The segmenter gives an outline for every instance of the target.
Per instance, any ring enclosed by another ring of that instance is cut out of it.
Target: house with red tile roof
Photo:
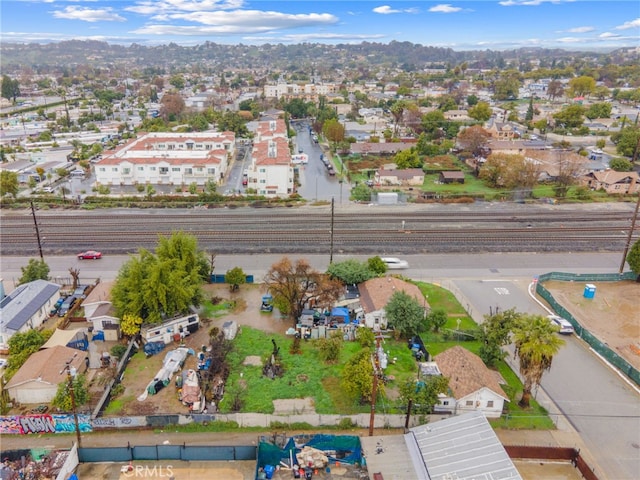
[[[251,164],[247,170],[248,179],[247,188],[255,190],[257,194],[267,197],[285,197],[295,192],[294,171],[286,126],[282,119],[260,122],[257,129],[252,152]]]
[[[139,184],[164,185],[189,185],[194,183],[201,187],[211,180],[218,182],[222,180],[228,168],[229,160],[235,157],[235,134],[231,132],[194,132],[184,133],[156,132],[144,134],[112,152],[103,154],[103,158],[95,164],[96,184],[101,185],[135,185]]]

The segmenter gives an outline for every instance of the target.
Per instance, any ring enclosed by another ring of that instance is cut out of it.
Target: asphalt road
[[[553,401],[549,407],[551,413],[564,413],[572,426],[579,432],[582,439],[608,478],[616,480],[636,479],[640,470],[640,395],[599,359],[579,339],[571,337],[556,358],[550,371],[543,376],[542,389],[537,395],[548,395]],[[411,268],[401,272],[408,277],[440,284],[454,292],[463,305],[476,320],[481,320],[485,314],[514,307],[519,311],[531,313],[546,313],[543,309],[528,296],[527,287],[534,276],[551,271],[568,271],[576,273],[599,272],[617,272],[621,259],[620,254],[604,253],[559,254],[488,254],[466,255],[424,255],[404,256]],[[109,256],[97,261],[80,261],[71,256],[45,258],[51,269],[51,276],[66,278],[70,267],[80,268],[82,280],[90,281],[98,277],[104,280],[113,279],[127,256]],[[216,273],[223,273],[237,265],[260,281],[271,265],[281,259],[281,255],[221,255],[216,257]],[[20,276],[20,267],[26,265],[28,257],[2,257],[0,271],[7,290],[13,289],[13,281]],[[315,269],[324,270],[329,264],[329,254],[304,256]],[[334,261],[345,260],[345,256],[335,255]],[[292,254],[290,258],[303,258]],[[355,256],[363,260],[367,256]]]
[[[552,415],[561,414],[571,423],[568,427],[576,430],[606,476],[616,480],[637,479],[640,471],[640,390],[632,386],[596,356],[584,342],[573,336],[565,336],[566,343],[554,359],[551,369],[543,375],[538,399]],[[459,298],[465,299],[463,304],[473,315],[477,321],[481,321],[483,315],[495,313],[496,309],[503,311],[510,308],[533,314],[549,314],[546,310],[528,295],[528,286],[532,278],[499,278],[486,276],[479,278],[447,279],[444,286],[457,293]],[[511,357],[510,361],[517,371],[516,361]],[[549,404],[544,400],[548,397],[553,401]],[[540,258],[542,265],[547,264]]]

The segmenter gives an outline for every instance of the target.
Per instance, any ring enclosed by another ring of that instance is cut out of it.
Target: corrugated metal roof
[[[23,285],[17,288],[8,296],[3,300],[0,306],[0,324],[4,330],[19,331],[26,323],[31,318],[59,291],[60,286],[54,283],[48,282],[44,280],[36,280]]]
[[[471,412],[465,414],[410,429],[409,435],[413,434],[427,468],[430,480],[522,480],[522,478],[482,412]]]

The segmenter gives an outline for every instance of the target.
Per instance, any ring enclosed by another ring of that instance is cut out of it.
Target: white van
[[[83,178],[85,177],[85,173],[84,170],[79,169],[75,169],[77,170],[73,170],[70,174],[70,177],[75,178]]]

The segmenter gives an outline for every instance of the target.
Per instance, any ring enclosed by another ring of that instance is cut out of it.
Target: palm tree
[[[519,405],[523,408],[529,408],[532,388],[539,385],[544,372],[551,368],[553,358],[565,342],[557,336],[558,327],[554,326],[547,318],[539,315],[523,315],[513,328],[513,340],[515,347],[515,355],[519,358],[520,372],[524,380],[523,391]]]

